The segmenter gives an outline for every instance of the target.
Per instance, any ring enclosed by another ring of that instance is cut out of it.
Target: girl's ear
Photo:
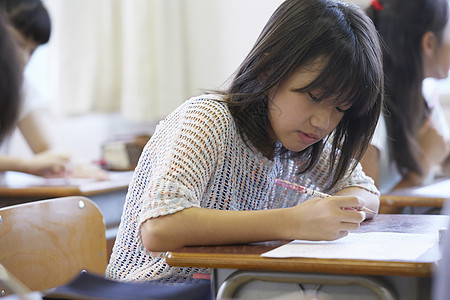
[[[422,37],[421,43],[422,51],[423,55],[425,59],[432,59],[435,54],[436,49],[438,46],[438,42],[436,37],[434,33],[430,31],[427,31]]]
[[[422,54],[423,74],[424,78],[431,77],[439,78],[441,77],[439,69],[440,69],[439,52],[440,45],[438,40],[436,36],[433,32],[429,31],[422,36],[421,44],[422,50]]]

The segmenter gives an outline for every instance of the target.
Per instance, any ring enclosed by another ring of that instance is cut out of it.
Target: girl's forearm
[[[358,229],[360,224],[364,219],[364,213],[357,210],[345,210],[344,207],[360,207],[366,204],[368,208],[378,211],[378,207],[376,199],[369,198],[365,190],[353,188],[342,192],[352,192],[349,197],[342,196],[338,197],[313,198],[299,205],[287,208],[250,211],[230,211],[200,208],[189,208],[173,214],[150,219],[143,223],[141,233],[143,245],[147,250],[159,252],[171,250],[186,246],[205,245],[217,245],[258,242],[274,240],[290,240],[295,239],[318,240],[333,240],[347,235],[349,231]],[[363,202],[363,198],[368,202]]]
[[[159,217],[147,220],[142,226],[142,240],[145,247],[151,251],[167,251],[190,245],[217,245],[247,243],[274,240],[287,239],[289,235],[287,226],[288,222],[288,209],[278,209],[251,211],[229,211],[201,208],[188,208],[174,214]]]
[[[0,155],[0,172],[11,171],[24,172],[28,169],[27,168],[26,164],[23,159],[17,157],[13,157]]]

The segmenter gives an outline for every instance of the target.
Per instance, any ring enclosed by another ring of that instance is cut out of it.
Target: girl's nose
[[[311,125],[322,130],[327,129],[328,129],[329,126],[331,121],[332,111],[333,107],[328,105],[322,105],[324,106],[317,107],[317,108],[312,115],[310,119]]]

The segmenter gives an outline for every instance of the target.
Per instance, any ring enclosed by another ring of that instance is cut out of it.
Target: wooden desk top
[[[446,200],[450,199],[450,178],[441,178],[430,184],[424,186],[407,188],[395,190],[387,194],[381,195],[380,199],[381,205],[400,206],[417,206],[438,207],[442,207]]]
[[[189,247],[167,253],[166,259],[169,265],[175,266],[257,270],[276,271],[286,271],[310,273],[322,273],[364,275],[414,276],[419,277],[430,277],[435,264],[440,258],[438,246],[431,249],[416,261],[387,261],[340,259],[296,258],[266,258],[259,256],[265,252],[271,250],[288,242],[287,240],[244,245]],[[365,221],[357,232],[372,232],[376,231],[384,232],[419,233],[434,233],[448,225],[449,217],[442,215],[378,215],[373,220]]]
[[[111,180],[101,181],[94,181],[90,179],[81,179],[71,178],[67,179],[59,178],[50,179],[17,172],[6,172],[0,182],[0,208],[2,205],[2,201],[22,199],[37,200],[41,199],[62,197],[69,196],[87,196],[121,190],[127,189],[131,179],[133,172],[110,172]]]

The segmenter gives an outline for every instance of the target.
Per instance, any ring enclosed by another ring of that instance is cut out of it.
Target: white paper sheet
[[[429,196],[438,195],[445,195],[449,196],[450,194],[450,181],[449,179],[441,181],[423,187],[417,188],[411,193],[414,195],[431,195]]]
[[[46,178],[25,173],[8,171],[3,176],[2,180],[0,180],[0,185],[5,185],[11,188],[23,188],[33,186],[79,186],[82,192],[87,192],[94,190],[104,189],[121,185],[128,186],[134,172],[133,171],[123,172],[108,172],[110,179],[101,181],[91,178]]]
[[[416,259],[437,243],[439,238],[438,233],[434,234],[415,234],[384,232],[371,232],[369,233],[350,233],[346,237],[333,241],[311,241],[297,240],[262,254],[265,257],[277,258],[298,257],[321,258],[350,259],[377,260],[389,261],[392,260],[411,261]]]

